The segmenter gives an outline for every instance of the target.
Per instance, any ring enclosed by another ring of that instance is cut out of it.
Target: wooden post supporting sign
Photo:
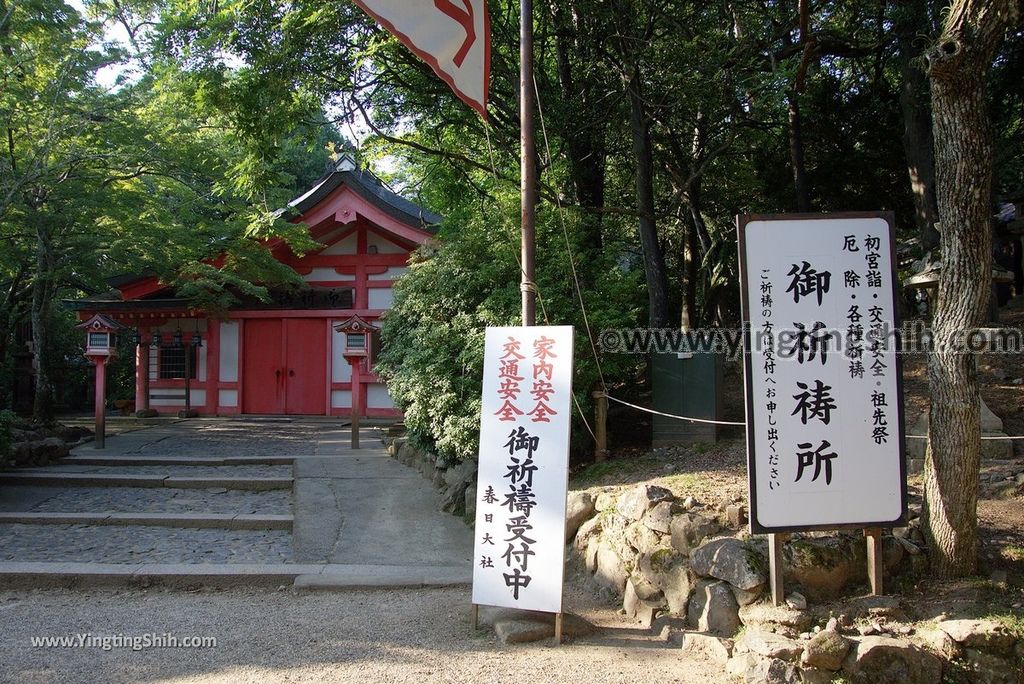
[[[871,594],[876,597],[884,594],[883,579],[884,571],[881,532],[881,528],[875,527],[866,529],[864,533],[867,543],[867,555],[868,573],[871,589]]]

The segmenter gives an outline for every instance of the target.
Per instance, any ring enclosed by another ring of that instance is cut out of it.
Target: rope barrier
[[[681,416],[667,413],[630,403],[607,394],[604,394],[606,398],[619,404],[644,412],[669,418],[705,424],[733,426],[741,426],[746,427],[746,422],[724,421],[720,421]],[[1024,440],[1024,436],[982,436],[981,439],[990,441],[1009,440]],[[906,435],[906,439],[919,439],[928,440],[928,435]]]
[[[681,416],[666,413],[640,406],[630,403],[607,394],[604,394],[606,398],[617,403],[645,412],[652,414],[670,418],[698,423],[707,424],[735,426],[746,426],[745,422],[720,421]]]

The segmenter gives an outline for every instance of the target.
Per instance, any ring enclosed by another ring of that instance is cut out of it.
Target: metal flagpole
[[[521,198],[522,326],[532,326],[536,325],[535,242],[536,209],[538,184],[536,156],[534,113],[535,105],[533,54],[533,0],[520,0],[520,113],[521,135]],[[554,645],[561,645],[563,629],[563,612],[555,614]]]
[[[535,264],[535,234],[537,191],[537,178],[534,112],[535,105],[533,59],[533,0],[521,0],[520,27],[520,111],[521,133],[521,200],[522,326],[535,326],[536,307]]]

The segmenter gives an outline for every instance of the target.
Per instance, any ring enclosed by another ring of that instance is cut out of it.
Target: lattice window
[[[184,379],[186,367],[186,353],[191,355],[190,379],[196,379],[198,362],[197,348],[188,345],[177,347],[166,345],[159,348],[158,375],[159,379]]]

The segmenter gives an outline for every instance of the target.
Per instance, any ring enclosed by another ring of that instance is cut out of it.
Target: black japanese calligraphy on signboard
[[[897,327],[892,215],[882,214],[743,216],[738,222],[742,284],[748,424],[748,467],[751,484],[751,528],[755,533],[898,525],[906,516],[906,487],[901,376],[894,337]]]

